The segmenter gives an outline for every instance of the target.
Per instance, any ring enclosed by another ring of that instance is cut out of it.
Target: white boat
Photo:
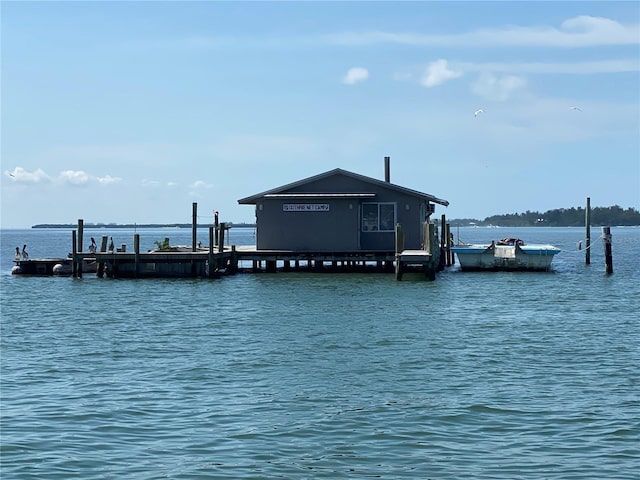
[[[557,247],[547,244],[527,244],[518,238],[506,238],[490,244],[467,244],[452,246],[451,250],[457,255],[461,270],[466,271],[477,271],[481,270],[498,271],[549,271],[554,256],[561,251]]]

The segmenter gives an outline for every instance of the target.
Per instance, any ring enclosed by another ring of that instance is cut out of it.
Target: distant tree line
[[[467,225],[516,227],[543,226],[561,227],[566,226],[585,226],[586,208],[578,207],[579,208],[559,209],[549,210],[543,213],[535,211],[527,211],[523,213],[504,214],[487,217],[483,220],[471,219],[458,219],[450,220],[449,224],[463,226]],[[616,205],[609,207],[591,207],[590,222],[592,226],[640,226],[640,211],[633,208],[624,209]]]

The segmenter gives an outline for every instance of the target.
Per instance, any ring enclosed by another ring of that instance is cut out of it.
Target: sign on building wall
[[[325,212],[330,210],[330,204],[283,204],[283,211],[288,212]]]

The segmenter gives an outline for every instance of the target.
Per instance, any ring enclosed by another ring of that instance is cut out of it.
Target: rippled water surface
[[[1,249],[1,475],[3,479],[315,478],[452,479],[637,479],[640,466],[640,228],[613,228],[614,275],[606,275],[599,229],[593,229],[591,265],[587,267],[576,243],[584,238],[584,229],[462,229],[455,234],[465,241],[478,242],[515,235],[531,242],[552,243],[562,248],[550,273],[463,273],[453,266],[432,282],[413,279],[396,282],[393,274],[315,274],[309,273],[243,274],[218,279],[128,280],[11,276],[14,247],[27,242],[31,257],[66,256],[72,239],[69,230],[3,230]],[[143,249],[153,247],[153,242],[170,236],[173,244],[191,242],[191,230],[141,230]],[[253,230],[231,229],[230,244],[253,244]],[[115,242],[132,244],[133,231],[116,231]]]

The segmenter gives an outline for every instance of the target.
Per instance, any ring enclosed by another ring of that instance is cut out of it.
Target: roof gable
[[[390,183],[341,169],[337,168],[332,170],[313,176],[269,190],[238,200],[238,204],[255,204],[259,199],[269,195],[280,194],[314,182],[335,176],[340,175],[352,178],[362,182],[374,185],[379,186],[405,194],[423,198],[427,200],[441,205],[448,206],[449,202],[431,195]]]

